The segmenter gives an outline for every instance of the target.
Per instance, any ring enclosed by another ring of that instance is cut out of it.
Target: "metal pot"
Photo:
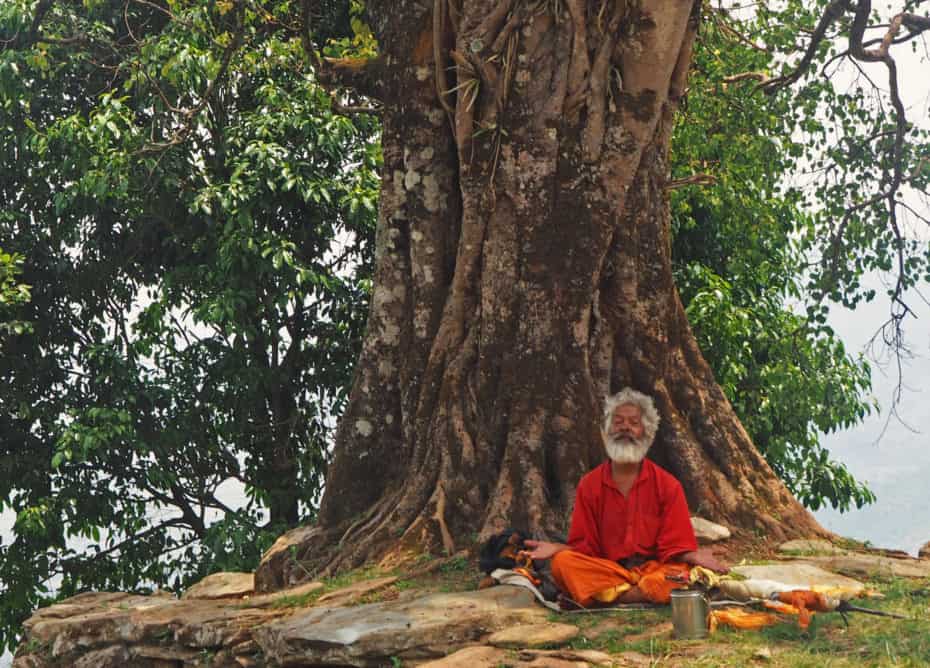
[[[678,639],[689,639],[702,638],[708,636],[709,604],[703,593],[695,590],[677,589],[671,591],[671,608],[674,637]]]

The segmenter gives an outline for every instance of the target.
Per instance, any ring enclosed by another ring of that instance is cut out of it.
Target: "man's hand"
[[[570,548],[565,544],[542,541],[538,541],[528,539],[523,542],[526,546],[532,548],[531,550],[524,550],[522,553],[534,560],[542,560],[549,559],[557,553]]]
[[[698,550],[684,553],[674,559],[680,561],[696,566],[700,566],[719,573],[724,574],[729,572],[729,566],[717,558],[711,551],[706,548],[699,548]]]

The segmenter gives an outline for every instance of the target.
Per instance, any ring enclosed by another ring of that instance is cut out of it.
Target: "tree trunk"
[[[432,8],[411,0],[368,0],[369,16],[382,48],[381,94],[384,105],[384,166],[375,279],[367,335],[347,410],[341,424],[320,513],[320,529],[342,547],[310,557],[328,569],[353,566],[393,549],[452,550],[511,524],[553,535],[566,530],[578,478],[605,458],[599,430],[604,395],[628,384],[653,396],[664,419],[650,455],[682,481],[692,511],[741,531],[758,531],[775,538],[824,532],[781,483],[751,443],[697,347],[672,279],[668,203],[665,190],[671,121],[684,90],[700,4],[675,0],[461,0],[437,0]]]

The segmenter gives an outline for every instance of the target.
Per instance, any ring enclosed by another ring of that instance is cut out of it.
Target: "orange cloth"
[[[574,601],[585,607],[593,603],[597,594],[624,584],[637,585],[649,601],[657,603],[669,603],[671,591],[684,585],[666,579],[666,575],[673,575],[687,578],[689,565],[681,563],[662,563],[652,560],[632,569],[628,569],[611,560],[591,556],[572,550],[566,550],[556,554],[552,560],[552,574],[560,589],[568,593]]]
[[[717,626],[721,624],[733,627],[733,628],[755,630],[778,623],[779,619],[776,615],[763,612],[748,611],[737,608],[725,608],[711,611],[710,616],[710,632],[714,632]]]

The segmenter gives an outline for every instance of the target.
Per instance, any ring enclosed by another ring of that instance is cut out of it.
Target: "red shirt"
[[[669,473],[648,459],[644,459],[640,471],[627,497],[620,492],[613,480],[609,460],[584,476],[578,485],[568,541],[573,550],[592,556],[618,561],[638,554],[665,562],[672,556],[697,549],[697,544],[687,504],[681,484]]]

